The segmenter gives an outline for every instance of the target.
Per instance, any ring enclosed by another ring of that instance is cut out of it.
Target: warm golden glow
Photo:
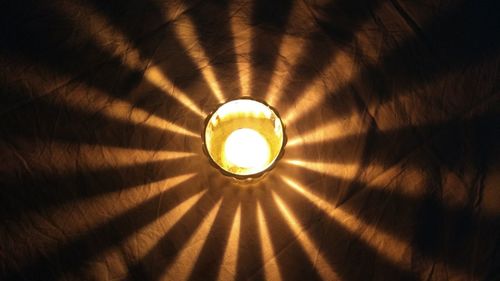
[[[349,180],[353,179],[358,169],[359,168],[357,164],[344,164],[334,163],[320,162],[316,162],[297,160],[284,160],[285,163],[300,167],[319,173],[338,178]]]
[[[159,216],[156,220],[139,230],[127,240],[125,244],[134,245],[138,241],[142,241],[141,245],[137,250],[141,250],[136,253],[136,259],[143,259],[157,244],[160,239],[164,237],[164,234],[169,232],[174,225],[195,205],[206,192],[206,189],[185,200],[180,204],[171,210],[164,214]],[[159,233],[158,229],[162,229]]]
[[[73,109],[85,111],[90,115],[95,114],[106,116],[108,118],[124,122],[128,122],[146,127],[151,127],[176,133],[190,137],[199,138],[199,135],[183,127],[163,119],[135,106],[128,102],[117,99],[113,99],[104,92],[96,88],[91,87],[87,85],[78,85],[78,87],[73,87],[71,95],[57,95],[57,99],[50,100],[57,105],[69,107]],[[44,89],[39,89],[41,93]]]
[[[261,167],[265,167],[269,160],[270,156],[270,150],[269,145],[264,137],[256,131],[251,129],[244,128],[233,131],[228,137],[224,146],[224,152],[227,158],[228,162],[235,166],[256,170],[260,169]],[[252,150],[247,148],[252,147]]]
[[[124,101],[114,100],[113,102],[109,102],[107,106],[99,109],[99,113],[110,117],[119,120],[124,121],[131,122],[135,124],[142,124],[147,125],[187,136],[196,138],[200,136],[193,132],[168,120],[165,120],[150,113],[142,109],[140,109]],[[86,95],[89,95],[90,90]]]
[[[300,118],[314,109],[319,107],[322,102],[323,104],[325,97],[324,89],[320,80],[317,85],[312,85],[306,89],[305,93],[301,95],[296,102],[294,106],[290,107],[284,115],[284,121],[287,125],[291,124]]]
[[[175,86],[175,84],[163,74],[163,72],[156,66],[149,66],[144,75],[147,80],[159,88],[163,90],[169,95],[173,97],[187,108],[197,115],[203,118],[206,116],[206,113],[195,104],[193,100],[190,99],[188,95]]]
[[[86,232],[91,232],[101,228],[115,218],[123,217],[130,213],[130,210],[135,210],[144,206],[144,202],[161,195],[160,194],[193,178],[196,175],[191,173],[174,177],[159,181],[113,191],[86,197],[78,200],[65,202],[57,206],[52,206],[53,211],[49,211],[50,216],[54,218],[56,223],[72,222],[65,227],[64,233],[60,232],[54,234],[55,240],[50,240],[55,243],[64,239],[64,235],[79,235]],[[68,211],[71,207],[80,210],[85,210],[85,220],[74,220],[74,213]],[[104,215],[102,209],[95,206],[107,206],[116,205],[116,202],[120,202],[119,207],[108,209]],[[155,228],[145,227],[137,232],[152,230]],[[39,242],[31,241],[33,246],[37,246]],[[50,242],[47,246],[56,246]],[[26,215],[32,215],[30,212]]]
[[[182,15],[176,22],[174,26],[177,36],[184,48],[194,61],[198,64],[198,68],[200,71],[215,97],[221,103],[225,101],[226,99],[223,94],[210,63],[210,61],[199,41],[195,30],[196,28],[193,22],[188,18]]]
[[[238,206],[235,217],[234,217],[228,240],[219,272],[217,280],[220,281],[226,281],[235,280],[237,265],[238,249],[240,236],[241,218],[241,206]]]
[[[222,200],[219,200],[215,206],[211,209],[203,220],[203,221],[177,256],[171,266],[160,280],[188,280],[189,276],[192,272],[203,246],[206,242],[208,234],[214,223],[216,216],[221,204]]]
[[[355,73],[354,68],[354,63],[350,55],[339,51],[335,56],[328,64],[322,72],[327,73],[336,78],[326,80],[323,75],[318,73],[317,78],[310,82],[303,92],[295,94],[300,95],[296,101],[294,106],[290,107],[287,112],[284,113],[283,117],[284,123],[288,125],[293,123],[320,106],[325,100],[329,93],[333,93],[340,88],[344,86],[344,83],[339,84],[338,81],[350,81]],[[281,90],[282,92],[286,92],[286,90]]]
[[[305,197],[312,203],[317,207],[324,211],[329,212],[330,208],[334,208],[331,205],[319,197],[303,188],[300,184],[287,177],[283,176],[279,177],[288,185],[296,191],[303,195]]]
[[[353,135],[351,128],[353,125],[348,118],[344,120],[336,120],[304,133],[300,135],[290,139],[287,143],[287,147],[297,146],[303,144],[310,144],[324,142],[334,140],[339,138]]]
[[[23,156],[30,163],[36,166],[38,171],[43,171],[49,173],[56,171],[61,174],[65,174],[74,173],[82,169],[83,165],[89,171],[98,171],[102,169],[117,169],[150,163],[157,163],[165,161],[187,158],[196,156],[197,154],[189,152],[157,150],[157,151],[118,147],[114,146],[89,144],[58,141],[52,141],[51,143],[41,142],[34,142],[33,139],[15,138],[17,145],[31,149],[30,153]],[[4,172],[14,172],[20,166],[14,165],[7,165]],[[78,158],[78,161],[73,160]]]
[[[240,79],[241,96],[250,96],[250,77],[249,72],[250,66],[247,57],[251,50],[250,49],[251,44],[249,42],[251,41],[252,37],[251,27],[248,26],[246,22],[244,17],[244,13],[241,13],[240,1],[231,1],[231,9],[232,14],[230,18],[230,26],[232,33],[234,45],[234,50],[236,57],[236,62]]]
[[[85,22],[80,22],[70,18],[76,26],[90,38],[96,42],[103,50],[109,52],[110,56],[120,58],[125,65],[132,70],[142,71],[149,61],[142,58],[140,50],[131,44],[127,36],[112,26],[106,16],[101,13],[97,10],[74,2],[68,3],[58,3],[57,7],[67,13],[70,11],[79,13],[92,14],[92,24],[90,25]],[[145,74],[145,78],[150,82],[161,89],[165,89],[170,95],[196,114],[204,118],[206,115],[188,96],[175,86],[173,82],[166,77],[157,67],[153,66],[148,68]],[[126,118],[134,119],[138,123],[150,119],[151,114],[138,109],[124,102],[120,102],[118,106],[115,101],[115,106],[128,111],[124,112]],[[168,121],[151,120],[168,130],[184,133],[187,135],[191,135],[189,131]],[[171,20],[176,14],[170,13],[167,9],[165,17],[167,21]],[[116,116],[118,110],[110,108],[102,108]],[[178,7],[177,13],[185,10],[185,7]],[[117,42],[117,44],[109,44],[110,41]],[[151,119],[160,119],[157,117],[151,117]],[[132,110],[136,114],[131,114]]]
[[[278,266],[276,262],[276,256],[274,252],[270,237],[270,233],[261,207],[259,203],[257,203],[257,211],[259,226],[259,235],[261,243],[262,252],[262,256],[265,278],[265,280],[272,280],[281,281],[282,279]]]
[[[273,197],[280,210],[284,216],[290,228],[291,228],[298,240],[311,262],[313,264],[323,280],[340,280],[340,279],[317,247],[316,247],[307,233],[301,226],[297,219],[294,216],[280,197],[273,192]]]
[[[65,1],[57,2],[51,1],[46,4],[51,5],[63,15],[79,14],[82,15],[91,15],[90,19],[92,24],[80,17],[74,17],[68,16],[64,18],[71,21],[73,26],[87,38],[94,41],[104,52],[108,52],[110,56],[120,58],[124,64],[132,69],[140,69],[145,66],[146,60],[141,59],[140,51],[135,47],[127,35],[114,26],[105,13],[102,12],[98,9],[92,8],[92,5],[81,3],[84,1]]]
[[[402,261],[404,253],[409,246],[409,244],[392,235],[386,233],[382,230],[376,228],[363,222],[354,216],[334,206],[311,192],[307,191],[302,185],[287,177],[281,175],[281,179],[289,186],[309,200],[313,204],[324,212],[328,216],[344,227],[349,232],[357,235],[367,244],[393,263],[402,265]]]
[[[270,87],[267,94],[265,99],[272,104],[278,104],[284,91],[286,83],[288,83],[289,79],[288,75],[292,69],[291,69],[298,61],[303,51],[305,41],[301,38],[296,36],[292,36],[284,34],[278,53],[283,58],[287,60],[277,59],[276,65],[271,80]],[[294,6],[298,4],[299,1],[294,1]]]
[[[204,133],[204,144],[209,156],[219,168],[233,176],[245,176],[256,175],[263,172],[272,166],[282,152],[284,144],[284,133],[281,121],[273,109],[263,103],[250,99],[237,99],[224,104],[217,109],[209,118]]]

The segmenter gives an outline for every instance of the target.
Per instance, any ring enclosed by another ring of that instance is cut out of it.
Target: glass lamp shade
[[[282,154],[286,140],[283,123],[274,109],[263,102],[248,98],[240,98],[223,103],[211,114],[207,118],[203,134],[204,150],[214,166],[226,175],[241,179],[258,177],[271,169]]]

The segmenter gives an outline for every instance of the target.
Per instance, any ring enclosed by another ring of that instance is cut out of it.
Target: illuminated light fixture
[[[283,124],[277,112],[271,107],[263,102],[248,98],[239,98],[227,102],[221,105],[207,117],[202,137],[204,150],[213,165],[225,175],[240,179],[250,179],[259,177],[272,169],[277,161],[283,154],[286,138]]]

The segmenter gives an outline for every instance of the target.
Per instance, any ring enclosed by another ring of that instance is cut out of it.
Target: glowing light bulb
[[[234,177],[238,179],[246,179],[258,177],[271,169],[282,153],[285,145],[285,137],[283,125],[280,118],[273,108],[262,102],[247,98],[239,98],[225,103],[207,117],[205,129],[203,133],[204,149],[211,162],[215,166],[225,175]]]
[[[244,128],[233,131],[226,140],[224,148],[225,156],[229,162],[236,166],[254,171],[258,171],[265,169],[270,159],[270,148],[268,143],[264,137],[256,131],[248,128]]]

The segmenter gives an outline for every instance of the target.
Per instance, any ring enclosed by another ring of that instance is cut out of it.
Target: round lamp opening
[[[283,152],[285,141],[284,127],[280,118],[274,109],[262,102],[247,98],[240,98],[223,104],[208,117],[203,136],[205,151],[213,164],[226,175],[241,178],[257,177],[270,170]]]

